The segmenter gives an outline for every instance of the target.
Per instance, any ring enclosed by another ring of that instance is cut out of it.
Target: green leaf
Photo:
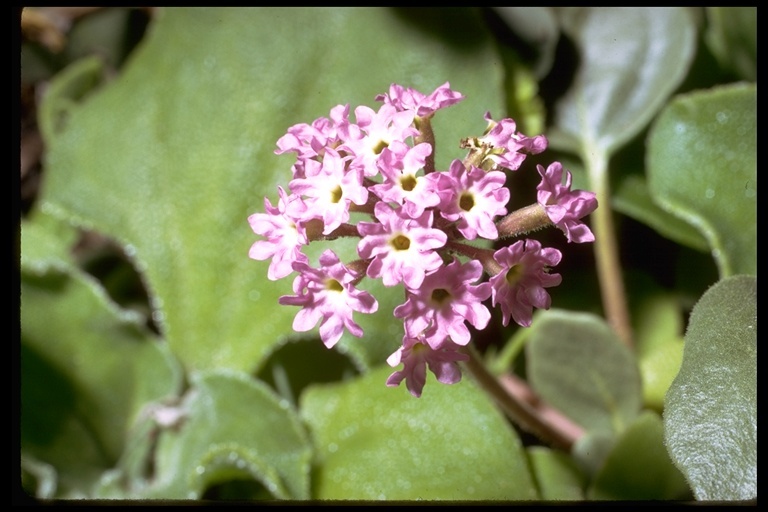
[[[666,397],[664,419],[666,446],[673,460],[687,478],[698,500],[748,500],[757,498],[757,360],[756,333],[757,329],[756,280],[755,276],[734,276],[722,280],[708,290],[693,309],[686,334],[682,366]]]
[[[636,349],[643,385],[644,405],[660,412],[662,411],[665,396],[681,365],[683,349],[683,313],[676,297],[660,292],[649,294],[633,312],[635,328]]]
[[[438,165],[446,169],[451,159],[461,157],[460,138],[482,133],[486,126],[483,113],[503,111],[502,74],[490,36],[480,26],[477,10],[440,11],[418,18],[384,8],[298,8],[159,9],[142,42],[116,80],[69,113],[66,129],[47,133],[47,181],[41,202],[61,217],[101,232],[123,244],[144,277],[153,298],[154,315],[174,352],[189,370],[222,367],[254,372],[281,339],[293,333],[291,324],[298,309],[278,306],[278,297],[291,293],[291,278],[272,283],[266,278],[268,262],[249,260],[248,249],[258,238],[246,222],[250,213],[263,212],[265,195],[276,205],[278,185],[286,186],[291,177],[292,155],[275,155],[276,142],[291,125],[326,117],[337,104],[377,106],[374,98],[396,82],[428,93],[447,81],[467,99],[434,117]],[[396,348],[403,331],[392,333],[391,309],[402,300],[402,290],[376,290],[380,313],[359,320],[368,335],[360,342],[347,334],[340,347],[353,342],[361,360],[379,362]],[[58,102],[54,94],[45,102]]]
[[[389,500],[529,500],[537,497],[519,438],[483,392],[468,378],[449,386],[438,383],[430,373],[421,399],[412,397],[404,387],[391,388],[384,385],[392,368],[383,366],[357,379],[344,383],[309,388],[302,398],[301,415],[311,431],[317,456],[313,497],[318,499]]]
[[[20,222],[20,232],[23,248],[20,252],[20,262],[21,266],[37,274],[45,274],[51,267],[65,270],[75,265],[71,253],[72,246],[76,242],[78,234],[76,229],[69,224],[38,210],[33,210],[28,217]]]
[[[731,70],[745,80],[756,81],[757,77],[757,7],[715,7],[711,6],[706,8],[707,16],[709,23],[705,36],[706,43],[719,62],[721,66]]]
[[[642,397],[640,376],[634,356],[619,340],[610,327],[598,316],[585,313],[574,313],[553,309],[541,313],[531,327],[532,331],[526,347],[528,378],[537,395],[587,430],[615,434],[621,433],[634,419],[640,410]]]
[[[77,108],[100,84],[103,78],[103,62],[99,57],[89,56],[76,61],[56,75],[55,79],[51,81],[45,95],[45,100],[41,104],[38,117],[42,136],[46,140],[52,140],[67,127],[70,117]]]
[[[695,25],[687,9],[676,7],[578,7],[559,10],[563,31],[573,40],[579,54],[579,67],[570,89],[555,107],[555,127],[548,135],[552,147],[584,155],[593,151],[608,155],[643,129],[683,79],[695,53],[696,35]]]
[[[574,461],[568,454],[540,446],[532,446],[528,451],[532,470],[541,494],[541,499],[546,501],[561,500],[575,501],[584,499],[584,490],[586,483],[586,478]]]
[[[644,411],[623,434],[617,441],[588,490],[587,498],[594,500],[681,500],[690,498],[690,490],[682,474],[672,463],[664,446],[663,437],[663,425],[661,417],[651,411]]]
[[[738,274],[756,274],[756,191],[757,155],[756,85],[734,84],[678,96],[670,103],[655,122],[649,134],[647,158],[649,190],[654,199],[661,207],[696,227],[706,238],[722,277]]]
[[[143,325],[138,316],[119,308],[108,298],[100,285],[61,258],[45,256],[46,249],[58,246],[60,231],[47,231],[57,224],[31,221],[22,225],[21,295],[21,447],[24,454],[54,468],[57,473],[56,497],[88,497],[101,472],[111,467],[123,453],[131,430],[147,404],[176,396],[180,391],[182,380],[181,370],[165,344],[160,343]]]
[[[706,251],[709,246],[703,235],[690,224],[663,209],[655,203],[648,189],[647,180],[643,177],[632,175],[622,180],[616,189],[612,204],[615,210],[649,226],[661,235],[673,241],[700,251]]]
[[[311,451],[306,435],[296,415],[287,401],[278,399],[264,384],[240,372],[221,370],[211,370],[194,374],[189,392],[180,406],[185,415],[180,428],[164,430],[158,442],[156,461],[156,475],[151,487],[145,490],[143,497],[165,499],[200,499],[209,487],[232,480],[243,479],[260,482],[273,499],[307,499],[309,495],[309,475]]]

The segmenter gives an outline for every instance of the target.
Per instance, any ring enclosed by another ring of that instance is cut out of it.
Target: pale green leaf
[[[706,239],[690,224],[663,209],[654,202],[648,189],[647,181],[644,177],[632,175],[620,181],[616,189],[612,204],[615,210],[649,226],[661,235],[673,241],[700,251],[705,251],[709,248]]]
[[[57,246],[61,232],[50,231],[57,223],[29,222],[22,227],[21,305],[21,452],[53,467],[57,473],[56,497],[87,497],[102,471],[108,469],[122,456],[132,429],[148,404],[174,397],[180,392],[182,378],[181,369],[166,346],[145,328],[140,317],[120,308],[108,298],[99,283],[67,263],[66,259],[48,256],[45,249]]]
[[[163,430],[157,446],[155,478],[149,488],[144,491],[144,497],[162,499],[200,499],[209,487],[234,479],[247,479],[261,483],[272,499],[307,499],[309,495],[309,469],[311,450],[305,434],[297,416],[287,401],[278,399],[268,387],[245,374],[233,371],[211,370],[192,375],[191,389],[180,406],[185,415],[179,428]]]
[[[546,402],[589,431],[596,431],[615,434],[622,432],[634,419],[640,410],[642,397],[640,374],[633,354],[623,345],[610,327],[598,316],[586,313],[575,313],[553,309],[541,313],[531,327],[532,331],[526,346],[528,378],[535,392]]]
[[[678,96],[670,103],[655,122],[649,135],[647,157],[649,190],[654,199],[661,207],[696,227],[706,238],[722,277],[738,274],[755,274],[757,269],[756,187],[757,153],[756,85],[734,84]]]
[[[71,250],[78,237],[77,230],[66,222],[49,215],[43,213],[38,210],[33,210],[27,218],[20,223],[20,239],[24,248],[20,252],[20,262],[21,266],[38,274],[43,274],[52,268],[65,269],[75,264],[71,254]]]
[[[394,389],[384,384],[392,368],[384,366],[347,383],[310,387],[301,399],[301,415],[311,431],[317,458],[313,497],[318,499],[389,500],[529,500],[537,497],[520,440],[502,415],[468,376],[455,385],[438,384],[430,372],[422,397],[414,398],[402,385]]]
[[[666,397],[664,419],[666,445],[673,460],[687,478],[698,500],[748,500],[757,498],[757,332],[756,278],[752,276],[734,276],[720,281],[707,291],[693,309],[686,334],[682,366]]]
[[[587,494],[587,499],[600,500],[681,500],[690,498],[690,491],[682,474],[672,463],[664,446],[663,437],[663,426],[661,417],[651,411],[644,411],[620,437],[607,457],[603,466],[591,484]]]
[[[554,501],[562,500],[575,501],[584,499],[584,489],[586,485],[586,478],[572,457],[568,454],[541,446],[534,446],[528,449],[528,455],[531,461],[531,468],[541,494],[541,500]]]
[[[548,134],[552,147],[571,151],[582,155],[594,151],[604,154],[609,154],[640,132],[652,118],[685,76],[695,51],[696,37],[695,25],[687,9],[678,7],[578,7],[559,10],[563,31],[571,38],[578,52],[579,66],[570,89],[555,107],[555,129]]]
[[[452,159],[462,157],[460,138],[483,134],[486,110],[502,115],[502,73],[492,43],[473,8],[454,12],[452,26],[442,10],[418,19],[408,9],[332,8],[159,8],[143,40],[116,80],[80,106],[69,110],[65,129],[45,130],[48,149],[46,186],[40,202],[52,212],[77,224],[100,231],[123,245],[144,277],[153,300],[154,316],[172,348],[188,369],[224,367],[254,372],[280,340],[291,333],[296,308],[278,306],[278,297],[291,293],[291,277],[275,283],[266,279],[268,262],[249,260],[248,249],[258,238],[246,222],[250,213],[263,212],[265,195],[276,205],[278,184],[286,187],[291,177],[292,155],[275,155],[276,142],[290,126],[324,117],[338,104],[378,106],[374,99],[394,82],[428,93],[447,81],[467,99],[434,117],[437,165],[446,168]],[[391,310],[402,301],[402,290],[371,287],[380,303],[379,314],[359,319],[367,334],[363,341],[346,334],[339,347],[359,351],[359,360],[380,363],[399,343],[403,331],[392,324]],[[53,96],[46,100],[55,106],[60,98]]]

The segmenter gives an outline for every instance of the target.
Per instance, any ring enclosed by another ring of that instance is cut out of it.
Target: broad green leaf
[[[534,446],[527,449],[531,464],[531,468],[541,494],[541,499],[547,501],[565,500],[576,501],[584,499],[584,489],[586,485],[586,478],[574,461],[568,454],[540,446]]]
[[[665,442],[673,460],[687,478],[696,498],[700,500],[751,500],[757,497],[757,332],[756,280],[755,276],[734,276],[722,280],[708,290],[693,309],[686,334],[682,366],[666,397],[664,418]]]
[[[580,7],[558,10],[563,31],[571,38],[578,52],[579,66],[569,91],[555,106],[555,126],[548,135],[552,147],[586,155],[593,151],[608,155],[642,130],[685,76],[695,52],[696,32],[693,20],[686,8],[672,7]]]
[[[598,473],[588,489],[587,498],[594,500],[677,500],[690,499],[690,490],[682,474],[672,463],[664,446],[663,437],[663,425],[661,417],[651,411],[644,411],[620,437],[606,459],[604,465]]]
[[[654,202],[648,189],[647,180],[643,177],[631,175],[621,181],[616,189],[612,204],[615,210],[649,226],[661,235],[673,241],[700,251],[705,251],[709,248],[706,239],[690,224],[663,209]]]
[[[75,264],[70,251],[78,236],[77,230],[66,222],[37,210],[33,210],[27,219],[23,219],[20,225],[20,239],[24,249],[20,251],[20,265],[39,274],[43,274],[51,268],[66,269]]]
[[[311,432],[316,452],[313,499],[389,500],[525,500],[538,498],[520,441],[502,415],[467,375],[460,383],[448,386],[438,383],[430,373],[421,399],[412,397],[403,386],[391,389],[384,384],[392,368],[383,366],[355,380],[340,384],[311,387],[302,397],[301,414]]]
[[[720,7],[708,6],[706,10],[709,23],[705,35],[705,40],[709,48],[718,60],[722,66],[733,71],[740,77],[746,80],[755,81],[757,77],[757,8],[752,6],[742,7]]]
[[[39,115],[40,131],[44,139],[50,140],[66,128],[72,114],[83,101],[100,86],[103,79],[103,63],[99,57],[91,56],[76,61],[55,76],[45,93],[45,100],[41,103]]]
[[[244,479],[260,482],[273,499],[307,499],[309,495],[309,469],[311,450],[305,433],[297,417],[287,401],[278,399],[264,384],[239,371],[211,370],[192,375],[191,388],[180,407],[185,414],[183,422],[178,428],[163,431],[158,441],[155,478],[142,497],[164,499],[199,499],[209,487],[231,480]]]
[[[756,85],[734,84],[678,96],[670,103],[655,122],[649,134],[647,158],[649,190],[655,201],[664,209],[696,227],[706,238],[722,277],[738,274],[755,274],[757,269],[756,191],[757,153]]]
[[[147,404],[176,396],[180,392],[182,376],[180,368],[166,346],[145,329],[138,316],[121,309],[108,298],[98,283],[67,263],[65,259],[46,256],[45,249],[55,247],[59,241],[60,232],[48,231],[56,223],[41,223],[24,223],[22,229],[21,304],[21,446],[23,454],[54,467],[57,473],[56,497],[87,497],[102,471],[112,467],[124,451],[131,430]]]
[[[535,392],[546,402],[589,431],[619,434],[632,422],[640,410],[642,397],[640,375],[634,356],[619,340],[611,328],[598,316],[586,313],[575,313],[553,309],[541,313],[531,328],[532,332],[526,346],[528,378]]]
[[[123,244],[147,282],[162,334],[188,369],[227,367],[251,372],[257,369],[275,344],[290,333],[296,308],[278,307],[278,297],[291,293],[291,277],[274,283],[266,280],[268,262],[248,259],[248,248],[258,239],[246,222],[250,213],[263,212],[265,195],[276,205],[278,184],[286,187],[291,177],[292,155],[275,155],[276,142],[291,125],[325,117],[338,104],[377,106],[374,98],[396,82],[428,93],[447,81],[467,99],[434,117],[438,165],[446,168],[452,159],[461,157],[459,139],[483,133],[485,111],[502,115],[502,74],[493,44],[472,9],[457,11],[460,24],[446,25],[443,10],[415,20],[408,9],[335,8],[159,8],[146,36],[116,80],[71,112],[63,129],[46,130],[48,154],[43,204],[60,216],[103,233]],[[402,301],[402,290],[372,288],[380,303],[380,313],[360,320],[368,335],[360,342],[347,334],[340,347],[353,341],[360,359],[379,362],[396,348],[403,331],[392,324],[391,309]]]

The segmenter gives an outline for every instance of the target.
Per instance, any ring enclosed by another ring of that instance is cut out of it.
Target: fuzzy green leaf
[[[635,175],[631,175],[621,181],[616,190],[612,204],[615,210],[631,217],[649,226],[661,235],[673,241],[700,251],[705,251],[709,248],[706,239],[690,224],[663,209],[655,203],[649,191],[646,178]]]
[[[58,224],[28,221],[22,224],[21,309],[21,403],[21,452],[53,468],[57,473],[56,497],[89,497],[92,488],[103,472],[112,466],[122,456],[132,429],[140,419],[147,404],[175,397],[180,391],[182,378],[181,369],[166,346],[145,328],[138,315],[121,309],[109,299],[100,284],[68,263],[65,257],[45,256],[46,250],[59,245],[61,232],[51,230]]]
[[[655,201],[663,208],[696,227],[706,238],[722,277],[738,274],[755,274],[757,269],[756,187],[757,161],[757,111],[756,88],[755,84],[734,84],[679,96],[670,103],[655,122],[649,134],[647,156],[649,189]]]
[[[422,396],[414,399],[403,386],[396,388],[386,387],[385,382],[392,369],[385,366],[342,384],[310,387],[302,398],[301,413],[311,432],[317,455],[313,497],[318,499],[391,500],[528,500],[537,498],[520,440],[497,409],[469,378],[450,386],[438,383],[430,373]]]
[[[82,226],[98,230],[123,244],[146,281],[153,300],[154,316],[173,350],[189,370],[222,367],[254,372],[281,339],[291,334],[296,308],[278,306],[278,297],[291,293],[291,277],[275,283],[266,279],[268,262],[249,260],[248,249],[259,237],[251,231],[246,217],[264,210],[264,196],[277,203],[277,185],[288,186],[293,155],[275,155],[276,142],[290,126],[327,116],[337,104],[379,106],[373,99],[395,82],[428,93],[447,81],[467,99],[434,117],[437,164],[445,169],[452,159],[462,157],[459,139],[483,133],[485,110],[502,115],[502,73],[493,44],[474,9],[430,11],[430,16],[416,17],[410,10],[328,8],[159,8],[144,38],[117,80],[69,111],[64,128],[47,130],[47,183],[40,201],[51,211]],[[402,290],[370,286],[380,303],[379,314],[358,318],[367,335],[362,341],[346,334],[338,347],[357,351],[359,360],[377,364],[396,348],[403,331],[391,322],[391,310],[402,301]],[[56,105],[56,96],[46,99]]]
[[[666,397],[664,420],[666,445],[673,460],[687,478],[698,500],[748,500],[757,498],[757,332],[756,280],[755,276],[735,276],[721,281],[707,291],[693,309],[686,334],[682,366]]]
[[[149,488],[144,491],[142,497],[165,499],[200,499],[211,486],[232,480],[250,480],[260,483],[266,490],[266,496],[275,499],[307,499],[309,495],[309,467],[311,452],[305,433],[295,413],[286,400],[279,400],[269,388],[245,374],[233,371],[213,370],[193,375],[190,390],[179,407],[184,414],[183,421],[178,428],[163,431],[158,442],[156,461],[156,476]]]
[[[579,68],[570,89],[555,107],[555,129],[548,134],[552,147],[583,154],[593,151],[608,155],[642,130],[683,79],[694,56],[696,36],[695,24],[686,7],[578,7],[559,10],[563,30],[575,44],[579,53]]]
[[[595,315],[583,313],[574,313],[553,309],[540,314],[531,327],[532,331],[526,347],[528,377],[534,390],[541,398],[589,431],[617,434],[626,429],[638,413],[642,402],[641,382],[638,367],[633,355],[620,341],[605,321]]]

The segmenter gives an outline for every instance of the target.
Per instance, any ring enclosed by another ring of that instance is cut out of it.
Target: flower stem
[[[538,203],[535,203],[519,209],[509,214],[500,220],[497,224],[498,233],[500,238],[506,238],[519,236],[552,225],[544,207]]]
[[[585,432],[583,428],[577,425],[561,413],[540,401],[535,395],[525,381],[512,375],[504,375],[497,379],[486,367],[480,355],[473,346],[469,345],[467,349],[470,359],[462,365],[472,374],[476,381],[494,400],[497,404],[510,419],[524,430],[536,436],[544,442],[554,447],[569,451],[573,445]]]
[[[432,150],[425,160],[424,169],[425,174],[435,172],[435,139],[431,124],[431,116],[425,117],[418,117],[415,119],[415,123],[420,133],[415,139],[414,144],[427,143],[431,145]]]
[[[606,153],[599,151],[585,152],[585,160],[588,170],[592,187],[600,206],[592,214],[595,236],[594,248],[598,275],[603,305],[607,320],[622,341],[631,349],[633,345],[631,325],[622,272],[618,252],[615,229],[613,221],[608,178],[608,159]]]

